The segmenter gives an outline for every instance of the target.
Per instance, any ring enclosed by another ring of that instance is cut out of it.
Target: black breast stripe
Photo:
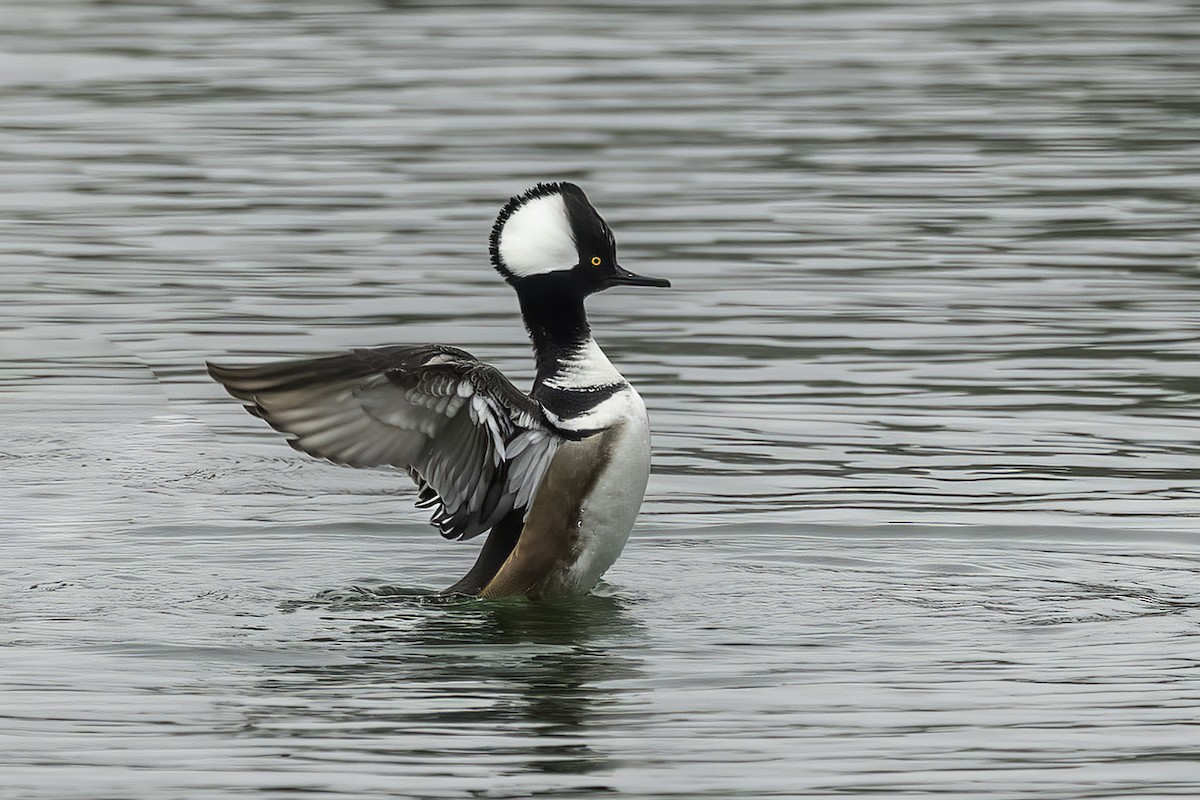
[[[546,409],[560,419],[567,419],[585,414],[627,387],[626,383],[621,382],[591,387],[569,388],[554,387],[543,384],[534,391],[533,396]]]

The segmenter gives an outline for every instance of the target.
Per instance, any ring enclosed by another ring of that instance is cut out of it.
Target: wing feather
[[[510,383],[499,371],[457,348],[427,345],[368,349],[310,359],[241,367],[208,365],[210,374],[251,411],[288,436],[290,446],[313,456],[356,467],[391,466],[405,469],[418,487],[417,507],[433,508],[432,522],[447,538],[469,538],[487,530],[515,508],[528,508],[561,438],[546,421],[537,403]]]

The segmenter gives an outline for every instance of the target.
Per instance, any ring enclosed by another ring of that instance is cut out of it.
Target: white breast
[[[558,428],[569,431],[592,431],[608,428],[628,418],[638,417],[644,420],[646,416],[645,407],[637,393],[628,384],[592,338],[588,338],[560,360],[554,373],[546,379],[545,384],[548,388],[583,391],[587,391],[624,384],[624,388],[583,413],[568,417],[559,416],[550,408],[542,407],[546,417]]]
[[[603,574],[616,560],[625,546],[644,497],[650,469],[650,434],[648,417],[644,403],[637,391],[630,387],[611,398],[609,403],[620,398],[623,405],[620,421],[608,430],[578,442],[568,442],[561,447],[597,447],[591,440],[602,437],[598,455],[606,460],[606,465],[585,497],[578,516],[578,531],[572,547],[572,559],[565,570],[549,579],[545,587],[546,593],[585,593],[591,590]]]
[[[583,388],[621,383],[625,380],[594,340],[590,337],[575,347],[573,351],[562,357],[555,372],[545,381],[548,386],[565,389]]]

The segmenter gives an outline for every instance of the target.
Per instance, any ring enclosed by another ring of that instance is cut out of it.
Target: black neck
[[[567,357],[592,336],[584,307],[584,295],[559,282],[540,279],[527,279],[517,289],[523,319],[534,346],[537,370],[534,386],[535,390],[548,378],[554,374],[561,360]]]

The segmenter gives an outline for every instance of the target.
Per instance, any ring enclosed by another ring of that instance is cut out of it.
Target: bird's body
[[[590,591],[602,575],[616,560],[626,543],[643,498],[649,475],[650,447],[648,418],[639,396],[633,391],[629,417],[601,431],[578,441],[568,441],[560,445],[538,489],[513,554],[481,592],[489,596],[529,593],[528,585],[536,595],[580,594]]]
[[[334,462],[358,467],[391,466],[406,470],[419,487],[418,506],[436,508],[431,522],[448,538],[464,539],[489,531],[487,540],[470,572],[446,591],[497,597],[577,594],[589,592],[622,551],[642,502],[649,473],[650,435],[648,416],[641,397],[610,362],[592,337],[583,306],[586,296],[614,285],[668,286],[666,281],[633,275],[617,265],[613,234],[579,188],[569,183],[539,184],[504,206],[490,237],[492,264],[517,292],[539,368],[529,395],[515,388],[501,373],[462,350],[442,345],[398,346],[359,350],[319,358],[245,367],[209,366],[209,372],[252,412],[286,434],[293,448]]]

